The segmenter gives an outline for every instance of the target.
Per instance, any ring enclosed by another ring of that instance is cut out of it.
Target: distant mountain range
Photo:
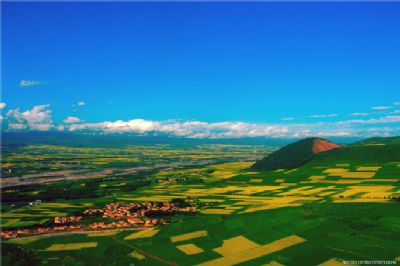
[[[10,146],[35,145],[39,144],[52,145],[59,145],[77,147],[119,147],[129,145],[163,144],[180,145],[218,144],[256,145],[264,145],[277,147],[281,147],[299,140],[292,138],[271,138],[259,137],[212,139],[197,139],[180,137],[176,137],[164,135],[148,135],[124,134],[95,134],[67,132],[47,132],[32,131],[28,132],[2,132],[2,146]],[[335,141],[341,143],[349,143],[360,140],[360,138],[351,138],[344,137],[340,138],[336,138]]]
[[[280,169],[290,169],[297,168],[308,163],[315,165],[328,165],[334,163],[379,163],[400,161],[400,137],[375,137],[360,141],[347,145],[340,145],[325,139],[317,138],[307,138],[288,145],[278,150],[266,157],[256,162],[252,167],[254,170],[264,171]]]

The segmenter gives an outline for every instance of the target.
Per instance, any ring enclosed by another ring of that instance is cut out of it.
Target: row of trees
[[[104,180],[100,179],[92,179],[94,180],[89,180],[82,183],[73,182],[69,182],[45,185],[44,190],[36,185],[8,188],[2,190],[2,196],[1,203],[16,203],[31,202],[39,199],[43,201],[51,201],[59,199],[71,199],[94,198],[103,197],[112,194],[114,189],[112,186],[106,187],[100,187],[100,183]],[[150,184],[151,180],[140,180],[128,183],[124,186],[118,188],[119,190],[127,192],[128,191],[132,191],[138,188],[146,186]],[[36,191],[41,190],[36,194],[32,194],[32,191]]]

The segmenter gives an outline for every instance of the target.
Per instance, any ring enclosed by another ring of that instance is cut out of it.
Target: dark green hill
[[[371,144],[371,145],[376,144],[376,145],[383,144],[400,144],[400,136],[397,136],[393,137],[374,137],[359,141],[360,142],[353,143],[358,145],[362,144],[366,145]]]
[[[320,153],[334,149],[340,148],[341,146],[327,140],[319,138],[307,138],[288,145],[273,153],[259,161],[256,162],[252,167],[252,169],[265,171],[268,170],[285,169],[289,169],[296,168],[308,162],[314,158],[316,154]]]

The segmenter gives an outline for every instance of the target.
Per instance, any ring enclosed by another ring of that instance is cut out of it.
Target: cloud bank
[[[325,118],[336,117],[339,115],[337,114],[328,114],[324,115],[314,115],[308,116],[311,118]]]
[[[400,116],[392,115],[385,115],[378,118],[362,119],[356,119],[327,122],[275,124],[259,123],[252,123],[237,121],[217,122],[213,123],[200,121],[181,121],[171,120],[159,121],[139,119],[108,121],[96,123],[91,123],[85,122],[77,117],[70,116],[63,120],[64,125],[53,123],[52,112],[49,104],[34,106],[31,110],[22,111],[18,108],[10,110],[6,113],[6,130],[37,130],[41,131],[58,130],[65,130],[73,132],[85,132],[106,134],[115,133],[131,133],[144,135],[157,134],[163,134],[180,137],[195,138],[232,138],[255,137],[270,137],[274,138],[283,137],[299,137],[318,136],[322,137],[339,136],[358,136],[362,137],[375,136],[387,136],[400,134]],[[334,115],[324,115],[324,117],[331,117]]]
[[[8,127],[11,129],[26,129],[42,131],[47,131],[55,128],[56,127],[53,123],[51,114],[50,105],[46,104],[47,105],[41,105],[35,106],[30,110],[25,111],[21,112],[19,108],[7,111],[6,115],[8,119]]]
[[[77,117],[69,116],[67,118],[63,120],[63,122],[69,124],[76,123],[85,122]]]
[[[386,110],[392,108],[392,106],[376,106],[371,108],[374,110]]]
[[[356,113],[351,113],[350,116],[368,116],[368,113],[360,112],[354,112]]]

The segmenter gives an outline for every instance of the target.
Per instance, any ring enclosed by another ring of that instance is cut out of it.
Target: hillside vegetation
[[[264,170],[264,171],[280,169],[291,169],[296,168],[308,162],[314,158],[317,154],[342,147],[339,145],[324,139],[318,138],[307,138],[288,145],[273,153],[259,161],[256,162],[252,167],[253,169],[258,170]]]
[[[343,163],[378,163],[376,164],[391,162],[395,162],[400,160],[400,141],[397,145],[393,138],[392,140],[388,140],[390,144],[380,145],[370,145],[367,141],[363,143],[356,143],[352,145],[346,146],[340,149],[336,149],[329,152],[323,153],[318,154],[310,164],[315,165],[324,165],[334,163],[338,164]],[[398,137],[396,141],[400,140]],[[380,141],[382,142],[382,138]]]
[[[360,141],[355,143],[357,145],[363,145],[361,144],[370,145],[379,145],[396,144],[400,144],[400,138],[399,136],[396,136],[392,137],[374,137],[363,140]]]

